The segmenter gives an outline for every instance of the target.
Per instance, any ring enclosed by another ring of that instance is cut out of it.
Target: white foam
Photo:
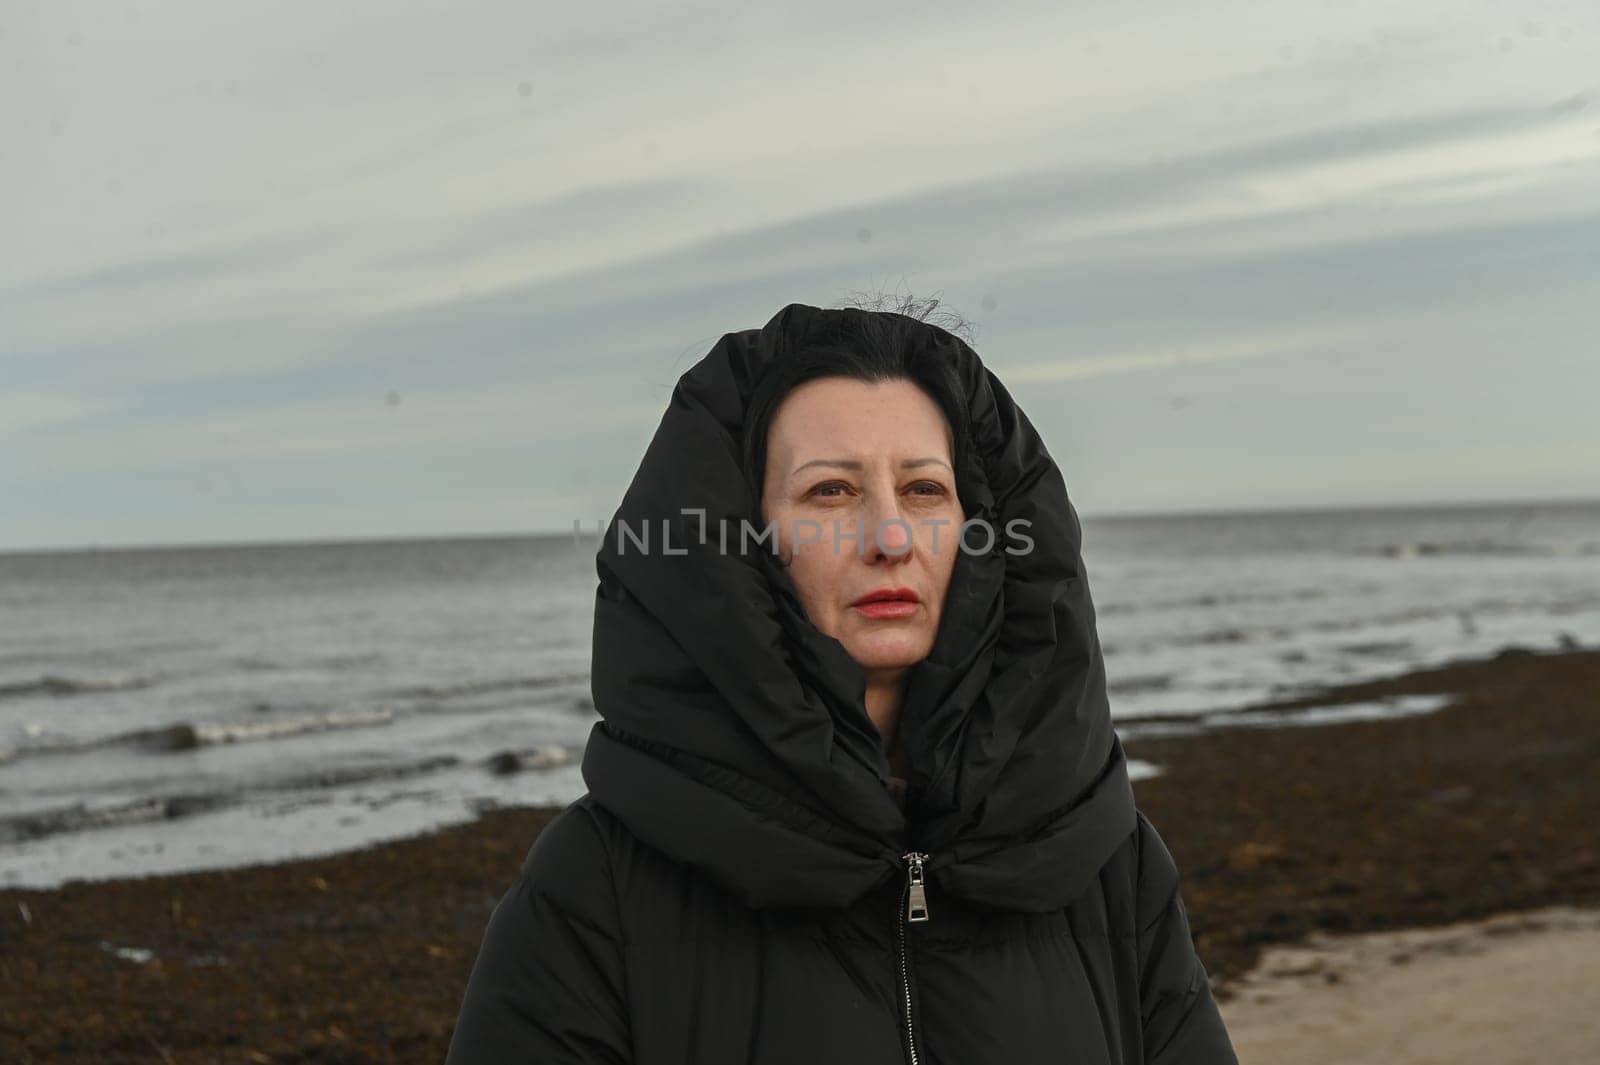
[[[192,725],[196,743],[201,744],[218,744],[268,740],[300,734],[387,724],[394,719],[394,710],[386,708],[339,712],[318,715],[282,718],[250,722],[203,722]]]
[[[1162,767],[1154,763],[1143,760],[1130,758],[1127,762],[1127,769],[1130,781],[1146,779],[1160,775],[1163,771]]]
[[[1435,712],[1453,703],[1453,697],[1446,694],[1420,694],[1291,710],[1239,711],[1205,716],[1200,722],[1207,727],[1219,727],[1249,725],[1290,726],[1308,726],[1368,720],[1383,720]]]

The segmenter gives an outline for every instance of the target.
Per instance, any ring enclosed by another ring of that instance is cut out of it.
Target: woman
[[[759,329],[726,334],[682,379],[599,550],[592,670],[597,722],[582,761],[588,792],[544,829],[488,926],[450,1047],[449,1063],[763,1063],[1236,1063],[1194,947],[1171,856],[1132,798],[1124,752],[1111,726],[1078,520],[1057,468],[1031,424],[967,343],[908,314],[794,305]]]

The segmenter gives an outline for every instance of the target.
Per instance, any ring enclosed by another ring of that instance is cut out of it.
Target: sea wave
[[[547,744],[528,749],[500,751],[489,757],[483,764],[497,775],[507,775],[527,770],[556,768],[571,764],[582,754],[581,750],[554,744]]]
[[[1235,606],[1243,604],[1270,604],[1302,601],[1324,598],[1330,594],[1327,589],[1310,587],[1262,591],[1218,592],[1170,598],[1154,598],[1131,601],[1108,600],[1103,606],[1097,606],[1097,615],[1102,616]]]
[[[0,844],[30,841],[63,834],[180,819],[239,805],[255,798],[292,793],[303,797],[325,789],[408,778],[460,765],[459,757],[444,755],[398,764],[334,766],[257,782],[232,790],[176,793],[115,802],[94,803],[84,802],[0,817]]]
[[[424,776],[463,765],[463,758],[446,753],[408,761],[373,764],[336,764],[242,784],[239,788],[196,792],[191,791],[106,802],[80,802],[0,817],[0,845],[26,842],[71,833],[182,819],[251,803],[269,811],[289,795],[295,806],[328,801],[321,793],[337,788],[384,783]],[[553,769],[573,764],[581,754],[581,748],[545,745],[529,749],[503,751],[477,764],[490,772],[500,774]]]
[[[24,842],[67,833],[161,821],[207,812],[227,804],[227,796],[202,794],[188,794],[146,798],[117,803],[93,805],[81,802],[66,806],[0,817],[0,843]]]
[[[505,691],[545,689],[586,682],[591,678],[587,671],[577,672],[518,677],[508,677],[438,686],[428,685],[395,690],[386,694],[397,698],[445,700]]]
[[[336,765],[273,780],[258,786],[256,790],[268,792],[291,792],[300,793],[330,788],[395,780],[427,774],[459,765],[462,759],[454,755],[437,755],[409,762],[366,765]]]
[[[1561,601],[1486,599],[1459,604],[1417,606],[1354,616],[1249,626],[1224,626],[1193,633],[1103,647],[1106,653],[1145,652],[1170,648],[1292,640],[1310,634],[1375,632],[1393,626],[1452,619],[1466,636],[1476,634],[1479,619],[1492,619],[1500,615],[1522,612],[1538,612],[1556,616],[1584,613],[1600,608],[1600,598],[1578,595]],[[1384,640],[1378,638],[1345,644],[1335,649],[1354,656],[1401,651],[1404,639]]]
[[[1217,710],[1168,711],[1119,716],[1115,719],[1116,731],[1125,740],[1192,735],[1218,728],[1249,725],[1271,727],[1316,725],[1395,718],[1436,712],[1455,704],[1455,695],[1429,693],[1425,694],[1388,696],[1374,699],[1291,707],[1269,705]],[[1284,696],[1313,695],[1322,690],[1314,685],[1284,687]]]
[[[1512,543],[1489,540],[1467,540],[1463,541],[1400,541],[1359,550],[1355,553],[1403,559],[1431,556],[1505,556],[1530,557],[1582,557],[1600,554],[1600,542],[1593,541],[1550,544]]]
[[[395,718],[393,709],[382,707],[366,710],[356,710],[249,721],[185,722],[125,733],[102,742],[108,744],[127,744],[154,750],[178,751],[216,745],[276,740],[310,733],[387,725]]]
[[[0,699],[40,696],[68,696],[134,690],[153,686],[160,682],[158,677],[139,675],[119,675],[92,677],[77,677],[48,674],[22,681],[0,683]]]
[[[20,744],[0,748],[0,764],[25,757],[70,754],[116,747],[129,747],[158,752],[177,752],[218,745],[276,740],[310,733],[388,725],[395,717],[392,708],[375,708],[249,721],[180,722],[91,738],[50,736],[37,724],[24,729],[28,737]]]
[[[1149,691],[1162,691],[1169,690],[1176,675],[1169,673],[1146,674],[1120,677],[1114,680],[1108,680],[1106,687],[1108,694],[1123,695]]]

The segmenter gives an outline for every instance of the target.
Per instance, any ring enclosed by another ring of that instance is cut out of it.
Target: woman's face
[[[870,676],[896,673],[926,657],[934,643],[959,545],[957,538],[964,515],[956,490],[950,431],[940,408],[918,385],[904,380],[870,383],[838,376],[804,382],[784,398],[770,423],[762,505],[764,523],[777,525],[777,544],[808,617],[820,631],[837,639]],[[889,590],[902,598],[870,605],[862,598]]]

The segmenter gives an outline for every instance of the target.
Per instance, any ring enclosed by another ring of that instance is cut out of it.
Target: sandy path
[[[1300,946],[1271,948],[1222,1009],[1242,1065],[1294,1062],[1298,1065],[1402,1065],[1496,1063],[1600,1062],[1600,910],[1553,907],[1436,928],[1356,936],[1315,935]]]

